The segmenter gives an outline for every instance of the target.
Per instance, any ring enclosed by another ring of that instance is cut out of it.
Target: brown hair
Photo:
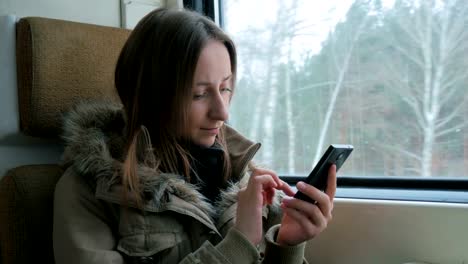
[[[137,202],[141,203],[141,195],[140,180],[137,174],[137,168],[141,153],[147,153],[148,149],[142,149],[139,137],[144,137],[150,145],[142,148],[152,147],[156,168],[159,172],[180,174],[190,181],[190,164],[189,155],[184,146],[189,140],[181,137],[182,131],[186,131],[188,120],[188,110],[192,97],[192,86],[195,70],[200,53],[209,40],[219,41],[225,45],[230,57],[233,85],[235,84],[236,68],[236,50],[233,42],[217,25],[207,18],[197,13],[189,11],[162,9],[156,9],[144,17],[136,26],[130,35],[121,52],[117,62],[115,74],[115,84],[120,98],[123,104],[127,120],[126,135],[127,141],[122,180],[125,192],[137,194]],[[224,181],[230,179],[231,166],[222,130],[215,141],[224,148]]]

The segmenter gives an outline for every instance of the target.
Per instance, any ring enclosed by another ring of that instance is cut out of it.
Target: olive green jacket
[[[263,208],[265,238],[260,245],[254,247],[234,226],[237,204],[237,192],[244,186],[248,179],[247,166],[260,146],[246,139],[228,126],[224,127],[233,174],[240,180],[231,184],[227,190],[222,192],[218,201],[213,204],[209,203],[196,187],[177,175],[159,173],[146,163],[139,164],[138,171],[145,199],[142,208],[138,208],[132,196],[122,197],[120,180],[124,139],[123,135],[125,120],[120,107],[107,104],[86,104],[73,109],[66,118],[64,126],[64,137],[66,144],[63,160],[67,169],[56,187],[54,203],[54,226],[53,235],[55,259],[58,264],[65,263],[213,263],[303,263],[305,243],[292,247],[283,247],[274,242],[281,218],[278,194],[273,204]]]

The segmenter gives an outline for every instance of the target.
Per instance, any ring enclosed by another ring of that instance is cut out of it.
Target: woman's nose
[[[228,120],[229,114],[228,112],[229,108],[229,101],[226,100],[221,94],[217,94],[213,99],[211,103],[211,105],[209,113],[211,119],[224,121]]]

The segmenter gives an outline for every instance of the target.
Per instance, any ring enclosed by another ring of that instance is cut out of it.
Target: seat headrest
[[[82,100],[105,100],[120,103],[114,84],[114,75],[115,65],[119,54],[131,30],[54,19],[35,17],[27,17],[19,20],[16,29],[16,50],[19,110],[21,131],[29,136],[48,137],[57,137],[61,132],[62,115],[71,107]]]

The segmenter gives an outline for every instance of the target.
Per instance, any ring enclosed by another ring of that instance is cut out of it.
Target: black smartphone
[[[333,144],[328,147],[328,148],[307,178],[304,182],[305,182],[313,186],[322,191],[325,191],[327,187],[328,175],[328,171],[331,165],[334,164],[336,165],[336,170],[338,171],[353,150],[353,145]],[[315,203],[315,201],[299,191],[293,196],[296,198],[313,203]]]

